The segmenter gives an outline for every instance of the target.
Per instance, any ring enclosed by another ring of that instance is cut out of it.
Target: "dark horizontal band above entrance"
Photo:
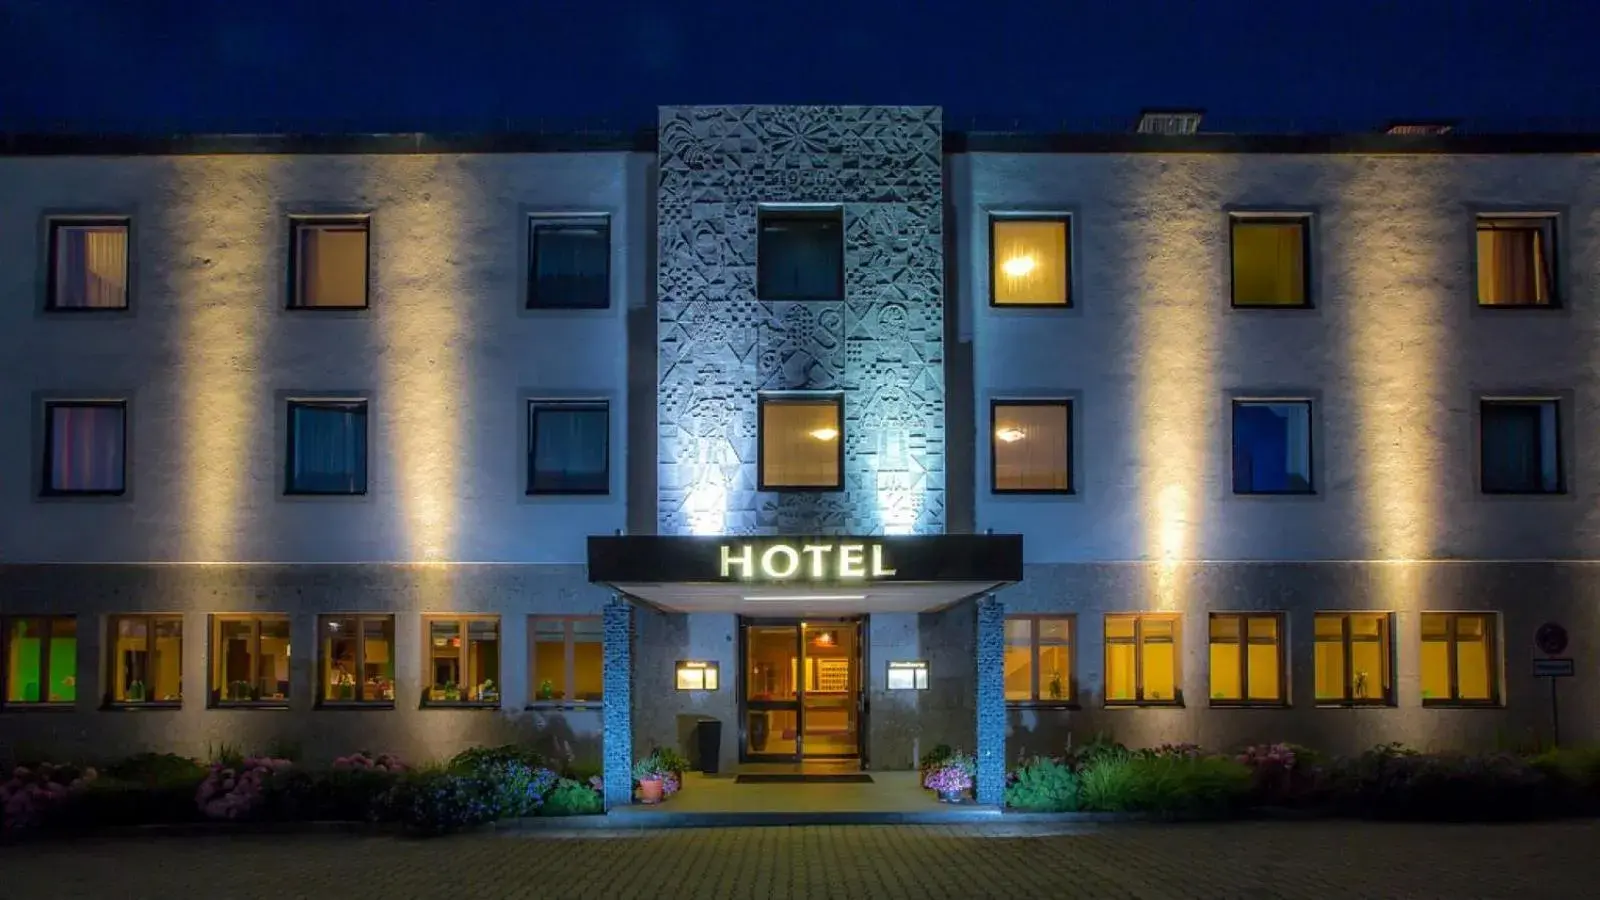
[[[1018,582],[1023,576],[1021,535],[947,535],[837,536],[593,536],[588,539],[588,573],[590,582],[613,584],[656,583],[845,584],[849,583]],[[789,549],[775,551],[762,566],[763,557],[776,546]],[[770,577],[772,572],[785,573],[781,578]],[[731,564],[724,567],[725,552]]]

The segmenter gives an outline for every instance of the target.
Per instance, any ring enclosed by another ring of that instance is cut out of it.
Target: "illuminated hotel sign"
[[[858,579],[885,579],[897,576],[897,570],[888,564],[883,543],[774,543],[760,544],[744,542],[720,544],[720,576],[725,579],[786,581],[793,580],[838,581]]]

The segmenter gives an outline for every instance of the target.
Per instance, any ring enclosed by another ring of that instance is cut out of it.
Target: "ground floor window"
[[[395,698],[394,639],[394,615],[332,615],[318,617],[319,671],[317,701],[324,704],[392,704]]]
[[[603,684],[602,621],[600,617],[532,617],[530,621],[531,647],[530,671],[533,675],[532,698],[537,701],[598,702],[603,699]]]
[[[498,616],[430,616],[425,618],[425,676],[427,684],[423,699],[424,705],[438,706],[461,705],[497,706],[500,701],[500,641]]]
[[[1285,669],[1282,636],[1282,617],[1278,614],[1230,614],[1211,614],[1209,623],[1210,667],[1210,699],[1216,705],[1282,705],[1285,701]]]
[[[119,615],[111,617],[108,630],[110,641],[108,664],[108,701],[114,705],[176,705],[182,702],[182,617],[178,615]]]
[[[1391,644],[1392,621],[1389,613],[1316,613],[1314,635],[1315,700],[1320,703],[1390,705],[1394,701]]]
[[[3,620],[5,668],[5,704],[70,704],[76,702],[77,660],[76,620],[70,616],[11,617]]]
[[[217,615],[212,617],[210,691],[212,705],[257,705],[280,706],[287,705],[290,689],[290,618],[286,615]]]
[[[1493,704],[1498,702],[1498,680],[1497,649],[1494,615],[1480,613],[1424,613],[1421,617],[1421,672],[1422,700],[1424,704]]]
[[[1075,701],[1076,695],[1072,653],[1074,618],[1068,617],[1013,616],[1007,618],[1005,625],[1004,685],[1006,701],[1016,703],[1045,702],[1067,703]]]
[[[1180,618],[1171,614],[1132,614],[1105,616],[1106,689],[1104,701],[1109,705],[1182,705],[1179,654]]]

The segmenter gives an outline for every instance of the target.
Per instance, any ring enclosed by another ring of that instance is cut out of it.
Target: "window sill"
[[[611,307],[609,296],[605,301],[596,303],[566,303],[562,304],[548,303],[526,303],[523,307],[523,312],[537,313],[542,312],[599,312],[608,311]]]
[[[1315,311],[1318,307],[1311,303],[1290,303],[1286,304],[1268,303],[1242,303],[1235,301],[1231,303],[1231,309],[1237,311],[1295,312],[1302,312]]]
[[[989,308],[999,310],[1051,310],[1066,311],[1076,309],[1071,302],[1000,302],[991,297],[988,304]]]
[[[176,710],[182,708],[182,700],[177,701],[111,701],[103,705],[102,709],[109,711]]]
[[[596,489],[530,489],[525,492],[526,497],[555,497],[570,496],[585,497],[608,496],[611,492],[609,488],[600,488]]]
[[[1482,310],[1524,312],[1550,312],[1561,311],[1566,308],[1560,303],[1552,301],[1547,303],[1527,302],[1503,303],[1485,303],[1480,301],[1475,304],[1476,308]]]
[[[1396,704],[1389,700],[1320,700],[1315,702],[1314,707],[1328,709],[1383,709],[1395,708]]]
[[[337,312],[347,313],[358,312],[366,312],[371,310],[370,302],[362,305],[350,304],[290,304],[285,307],[286,311],[297,313],[311,313],[315,314]]]
[[[1027,701],[1016,700],[1018,701],[1006,701],[1007,709],[1030,710],[1082,710],[1081,703],[1073,701],[1031,700]]]
[[[421,705],[421,709],[470,710],[498,710],[502,707],[498,701],[490,702],[456,701],[424,701]]]
[[[53,712],[57,713],[74,711],[77,707],[75,702],[25,702],[0,703],[0,712],[8,713],[17,712]]]
[[[90,315],[120,313],[127,313],[131,311],[131,306],[126,303],[120,306],[43,306],[43,312],[50,315],[65,315],[69,316],[82,315]]]
[[[321,710],[392,710],[396,707],[394,701],[319,701],[314,708]]]
[[[1278,701],[1257,701],[1213,699],[1209,701],[1210,708],[1221,709],[1246,709],[1269,710],[1284,710],[1292,708],[1289,703]]]
[[[1425,700],[1421,704],[1424,708],[1441,709],[1457,709],[1490,710],[1502,708],[1502,704],[1497,700],[1485,701],[1459,700]]]
[[[529,702],[525,708],[529,710],[598,710],[603,708],[603,701],[578,701],[556,700],[538,700]]]
[[[272,701],[219,701],[211,703],[210,708],[215,709],[269,710],[286,710],[290,709],[288,700],[274,700]]]
[[[1073,488],[1063,489],[1027,489],[1019,488],[1015,489],[991,487],[991,493],[996,496],[1055,496],[1068,497],[1077,495],[1077,491]]]
[[[1181,700],[1106,700],[1103,705],[1105,709],[1168,708],[1183,708],[1185,703]]]

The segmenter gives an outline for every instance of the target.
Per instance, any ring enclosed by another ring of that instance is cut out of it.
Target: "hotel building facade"
[[[515,739],[604,769],[608,802],[628,802],[630,759],[659,745],[697,753],[702,719],[721,722],[720,762],[831,760],[902,769],[939,743],[978,753],[980,801],[998,802],[1006,762],[1107,734],[1132,746],[1187,741],[1218,749],[1284,739],[1342,753],[1385,741],[1469,749],[1550,739],[1552,687],[1534,661],[1571,658],[1576,675],[1557,682],[1564,741],[1600,740],[1594,637],[1600,624],[1600,456],[1587,438],[1600,413],[1600,139],[1560,135],[987,134],[946,132],[938,107],[663,107],[657,128],[632,135],[0,138],[0,418],[0,756],[79,759],[290,742],[317,760],[363,748],[421,759]],[[1563,626],[1571,644],[1535,646],[1544,624]]]

